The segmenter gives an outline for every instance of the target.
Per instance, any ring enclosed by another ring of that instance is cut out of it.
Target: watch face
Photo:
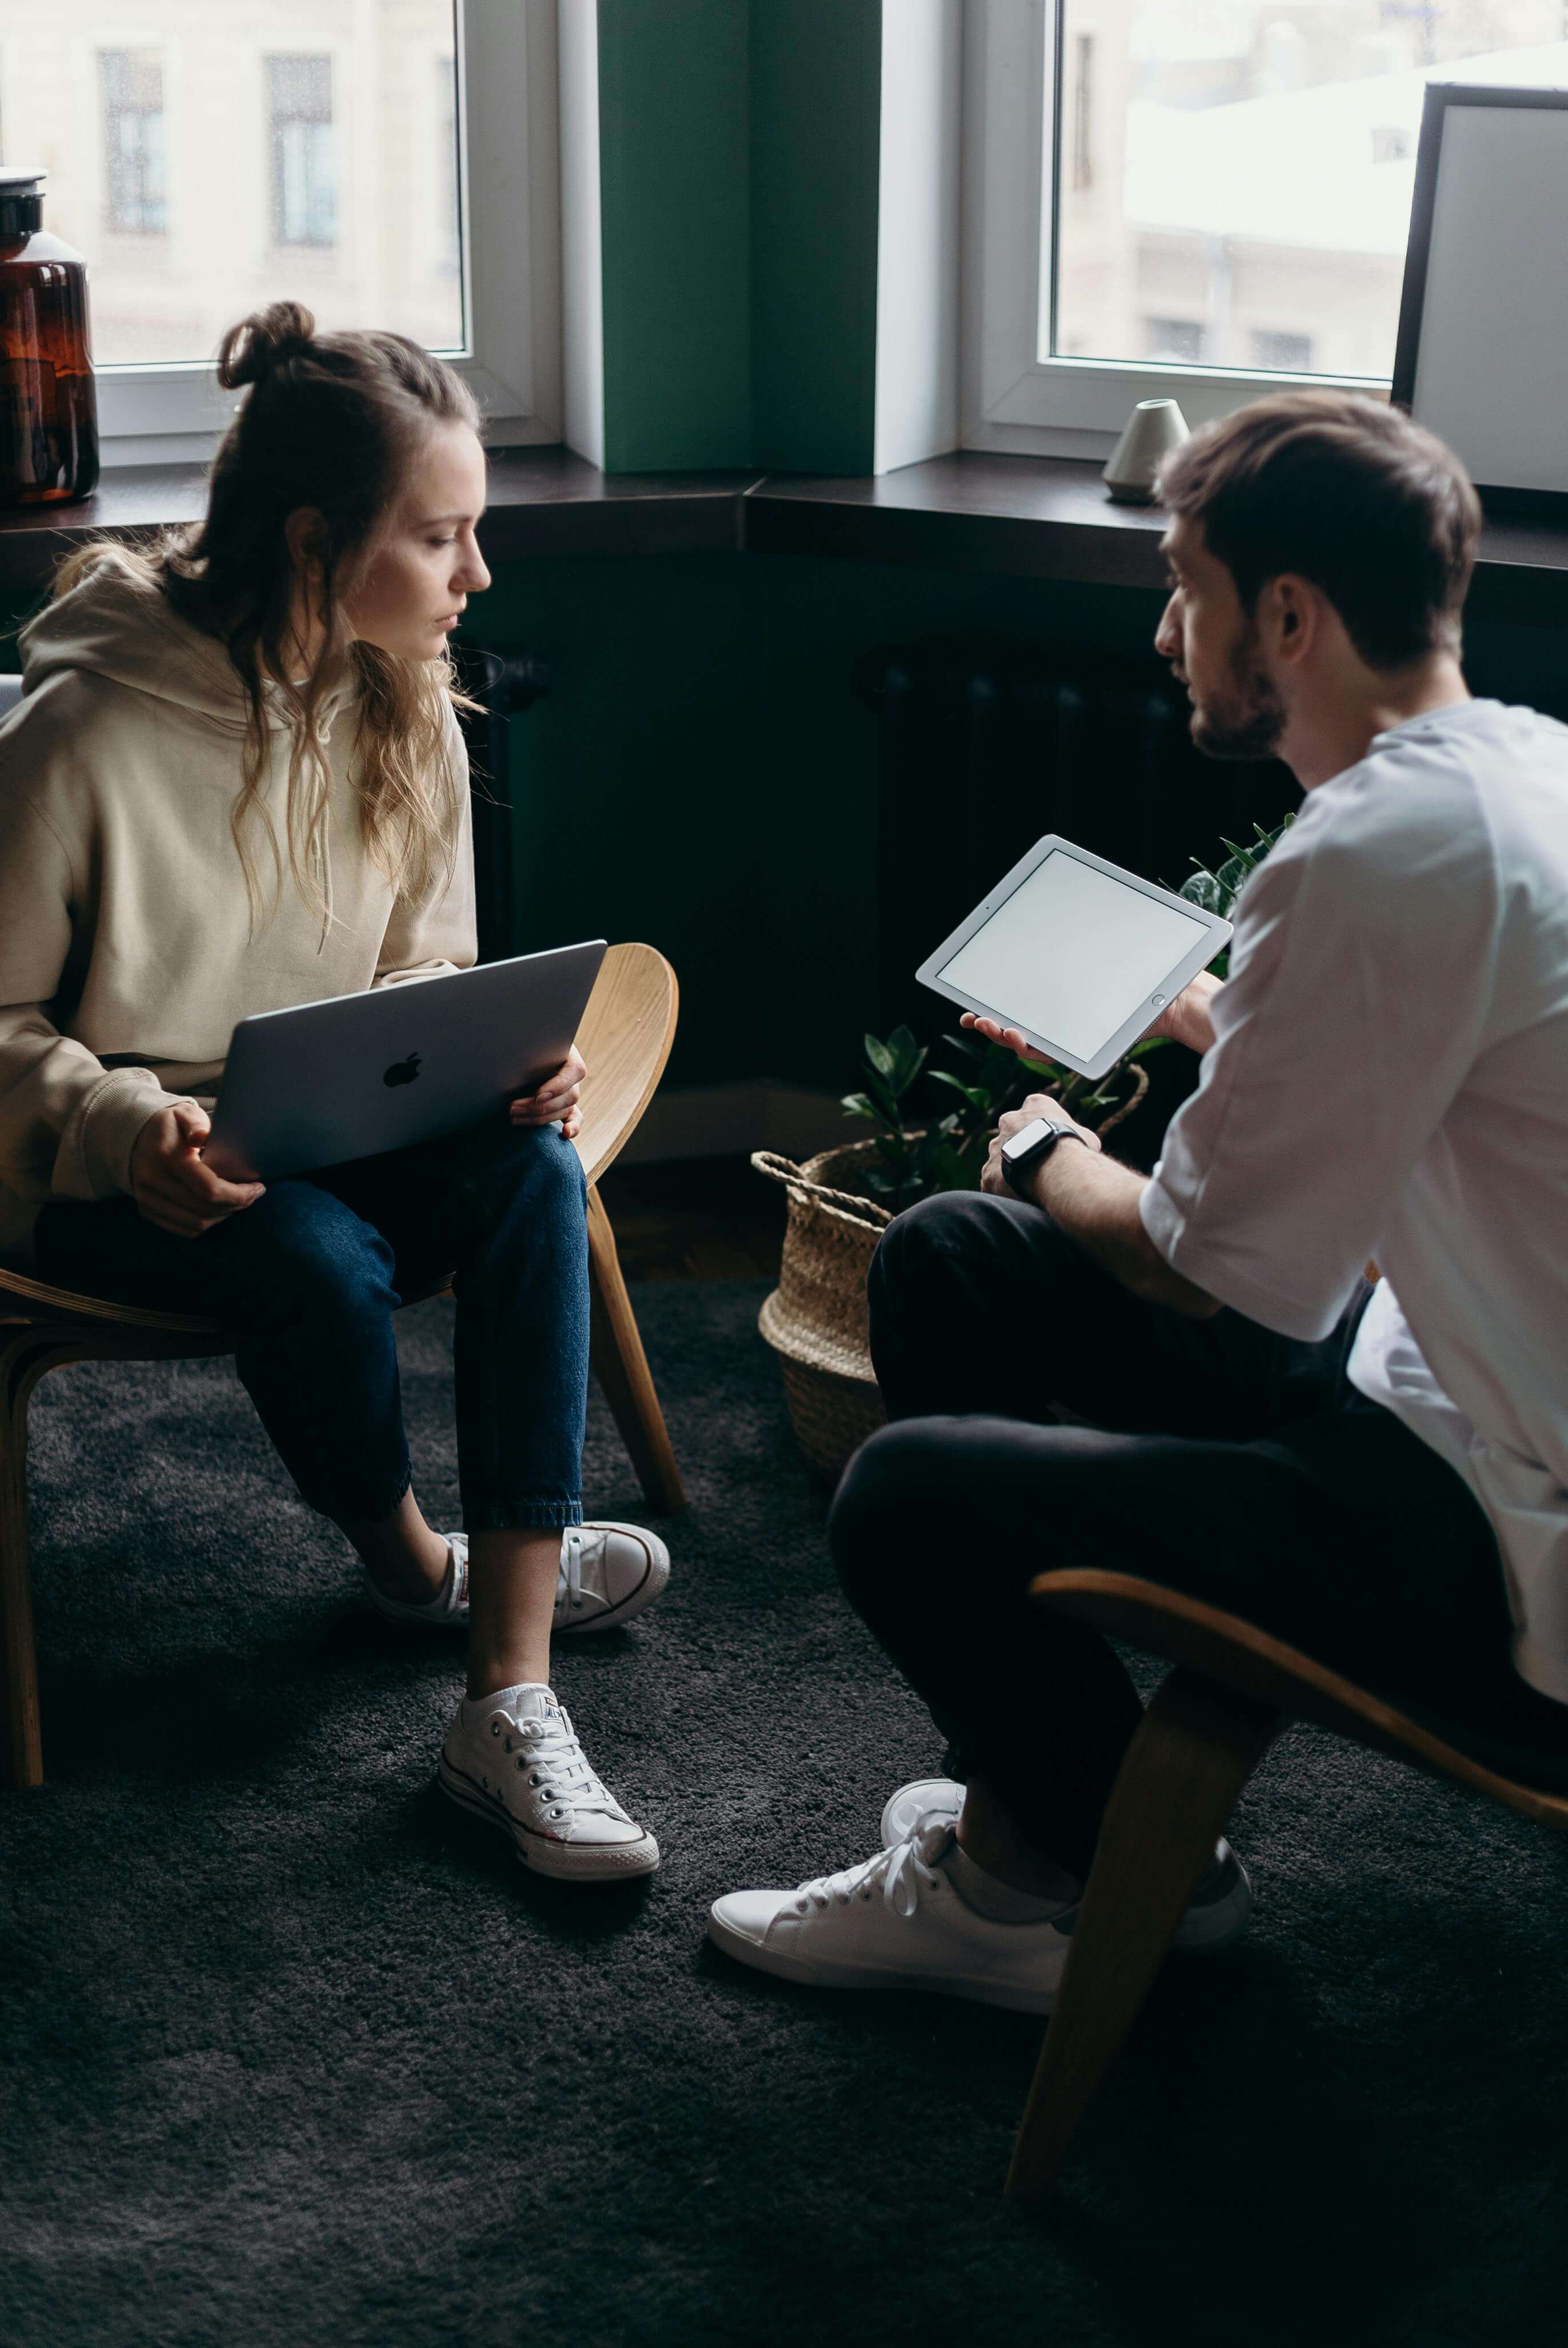
[[[1032,1121],[1003,1146],[1003,1157],[1015,1161],[1031,1153],[1061,1129],[1050,1120],[1042,1117]]]

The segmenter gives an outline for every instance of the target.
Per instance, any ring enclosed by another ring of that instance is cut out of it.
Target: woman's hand
[[[564,1138],[574,1140],[581,1128],[580,1090],[588,1071],[575,1045],[559,1068],[542,1079],[535,1093],[513,1099],[509,1106],[510,1121],[515,1127],[541,1127],[559,1120]]]
[[[196,1238],[262,1196],[265,1186],[260,1182],[229,1183],[206,1167],[199,1153],[211,1128],[208,1114],[194,1104],[179,1100],[149,1119],[141,1130],[133,1148],[130,1163],[131,1194],[143,1219],[172,1235]]]

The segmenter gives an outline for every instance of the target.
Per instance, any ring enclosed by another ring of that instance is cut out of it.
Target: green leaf
[[[886,1079],[892,1079],[895,1064],[894,1056],[888,1045],[868,1033],[864,1038],[864,1048],[866,1059],[876,1074]]]
[[[983,1111],[990,1106],[987,1092],[980,1087],[966,1085],[958,1077],[945,1070],[931,1069],[930,1081],[945,1086],[959,1095],[974,1108]]]
[[[1207,912],[1217,915],[1222,912],[1224,893],[1219,878],[1206,870],[1201,868],[1184,883],[1177,893],[1185,900],[1195,904]]]
[[[876,1121],[879,1113],[872,1102],[864,1092],[843,1097],[840,1105],[847,1114]]]

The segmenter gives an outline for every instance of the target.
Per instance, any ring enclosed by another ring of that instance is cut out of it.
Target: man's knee
[[[898,1215],[881,1235],[871,1266],[870,1285],[874,1304],[906,1303],[948,1276],[954,1266],[989,1246],[997,1217],[1008,1215],[1007,1203],[988,1194],[961,1190],[932,1193]]]
[[[944,1436],[957,1422],[936,1418],[905,1420],[885,1426],[860,1447],[847,1466],[832,1504],[827,1528],[830,1550],[845,1591],[859,1613],[873,1612],[892,1585],[917,1583],[938,1551],[945,1551],[946,1539],[937,1520],[948,1478]]]

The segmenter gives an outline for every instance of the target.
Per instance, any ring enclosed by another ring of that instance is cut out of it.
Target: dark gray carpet
[[[693,1500],[670,1593],[635,1629],[564,1650],[558,1682],[608,1780],[660,1834],[666,1864],[643,1892],[549,1886],[433,1792],[430,1769],[460,1679],[454,1648],[393,1632],[361,1609],[347,1550],[291,1495],[227,1363],[68,1369],[38,1393],[33,1463],[49,1787],[0,1801],[0,2335],[8,2348],[277,2343],[837,2342],[1363,2342],[1459,2348],[1557,2333],[1562,2319],[1568,1855],[1553,1837],[1347,1747],[1298,1735],[1271,1756],[1236,1824],[1260,1889],[1255,1931],[1235,1954],[1168,1971],[1098,2106],[1050,2216],[1030,2221],[996,2198],[1039,2034],[1029,2019],[917,1998],[802,1993],[733,1969],[703,1943],[704,1906],[723,1888],[795,1878],[864,1855],[890,1786],[938,1758],[932,1733],[841,1604],[755,1319],[757,1283],[647,1287],[636,1301]],[[454,1520],[446,1305],[405,1316],[408,1413],[421,1493],[436,1521]],[[640,1512],[623,1455],[596,1402],[588,1492],[599,1513]],[[987,1560],[955,1560],[955,1604],[985,1605]]]

